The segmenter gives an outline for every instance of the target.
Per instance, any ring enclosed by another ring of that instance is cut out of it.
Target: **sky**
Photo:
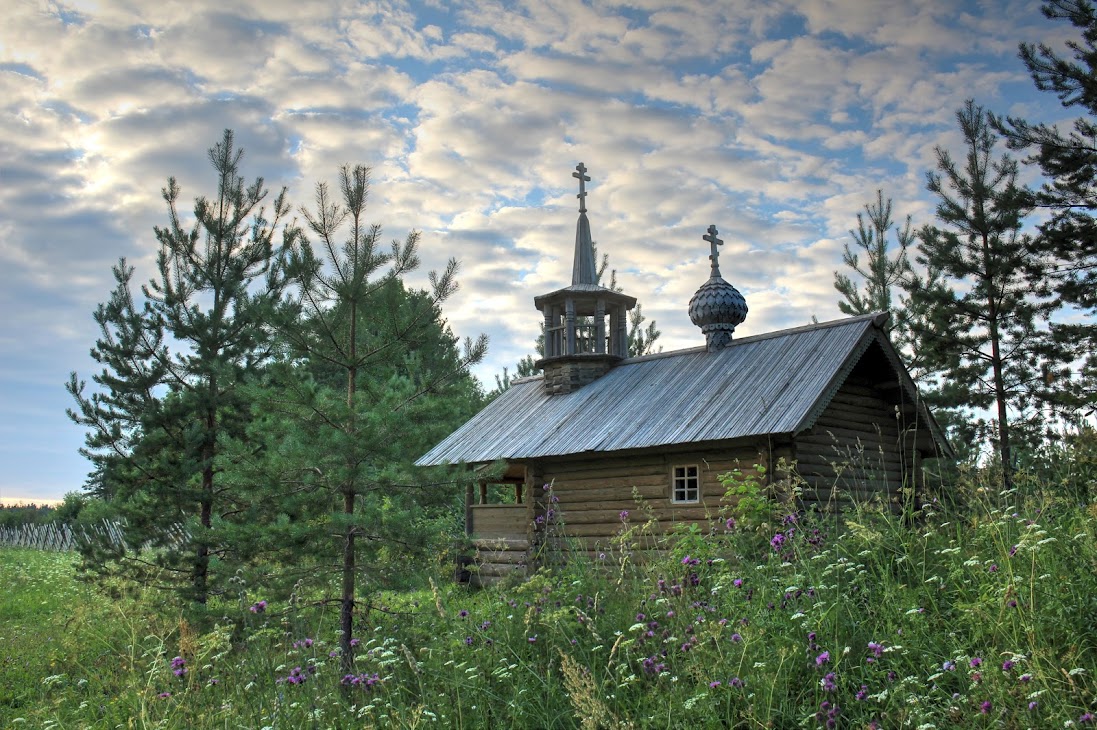
[[[665,351],[704,343],[685,311],[689,298],[708,276],[706,228],[714,223],[724,241],[720,262],[724,277],[744,293],[751,313],[736,335],[748,335],[840,317],[833,281],[858,213],[881,189],[916,226],[932,222],[934,201],[924,188],[937,146],[960,150],[955,113],[968,97],[996,113],[1054,122],[1070,117],[1052,95],[1036,91],[1016,52],[1020,41],[1041,41],[1059,48],[1072,34],[1069,25],[1044,19],[1036,2],[936,0],[519,0],[325,1],[275,0],[47,2],[8,0],[0,30],[0,405],[0,498],[42,501],[80,489],[91,466],[78,452],[85,434],[67,418],[69,372],[89,382],[97,367],[88,354],[99,332],[91,314],[112,290],[111,267],[122,257],[136,267],[136,282],[150,279],[157,247],[152,228],[167,222],[161,188],[174,175],[186,202],[215,191],[207,151],[229,127],[245,152],[241,172],[310,206],[317,181],[334,185],[341,164],[364,164],[373,168],[368,220],[384,225],[385,240],[420,230],[423,266],[408,282],[420,286],[452,256],[460,260],[460,290],[443,308],[448,324],[460,338],[489,334],[490,354],[475,372],[490,389],[496,375],[533,350],[539,319],[532,297],[569,284],[577,207],[576,163],[588,168],[587,205],[594,239],[617,271],[617,281],[658,325]]]

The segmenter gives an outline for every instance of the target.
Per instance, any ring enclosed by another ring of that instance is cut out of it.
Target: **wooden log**
[[[502,551],[486,550],[478,550],[474,556],[474,561],[478,564],[514,564],[525,563],[527,558],[527,554],[525,550],[506,550]]]
[[[479,536],[474,534],[472,540],[472,544],[474,548],[487,551],[498,550],[524,551],[529,548],[529,540],[525,534],[514,534],[494,536]]]
[[[606,486],[592,486],[588,488],[574,488],[569,484],[562,484],[560,489],[554,491],[562,504],[579,501],[602,501],[614,499],[622,499],[634,503],[633,493],[634,489],[639,496],[645,499],[653,499],[666,496],[669,491],[669,478],[660,479],[657,483],[649,484],[635,484],[628,478],[623,478],[619,480],[613,480],[614,485]]]
[[[642,524],[649,519],[649,515],[660,521],[683,519],[704,519],[710,516],[716,517],[721,504],[706,505],[676,506],[667,505],[656,507],[648,505],[648,509],[636,510],[634,504],[631,510],[627,506],[623,508],[614,507],[586,510],[566,510],[561,513],[560,520],[564,525],[599,524],[614,525],[618,528],[625,524]],[[621,508],[630,511],[627,523],[620,519]]]
[[[491,577],[500,578],[508,576],[524,569],[520,566],[508,563],[484,563],[482,564],[476,564],[471,572],[475,575],[481,578]]]

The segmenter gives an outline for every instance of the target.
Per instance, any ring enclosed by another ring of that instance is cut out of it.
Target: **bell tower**
[[[545,356],[535,364],[544,371],[545,388],[551,394],[565,394],[578,389],[600,377],[628,355],[628,331],[627,312],[635,306],[635,298],[602,286],[596,282],[597,272],[589,221],[587,216],[585,183],[591,181],[584,164],[580,162],[572,176],[579,180],[579,216],[577,224],[571,285],[534,298],[535,305],[544,315]]]

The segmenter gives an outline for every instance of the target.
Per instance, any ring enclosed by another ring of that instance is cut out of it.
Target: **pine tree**
[[[279,260],[299,234],[295,226],[281,224],[289,210],[284,189],[274,201],[269,221],[262,204],[267,195],[261,177],[248,187],[239,173],[243,151],[235,148],[231,129],[208,154],[218,179],[216,197],[195,199],[193,224],[186,224],[178,209],[180,190],[173,177],[162,192],[169,214],[169,226],[154,229],[160,245],[156,276],[142,290],[144,302],[139,309],[129,286],[133,271],[123,260],[115,269],[117,287],[109,302],[95,312],[101,335],[91,354],[105,369],[93,378],[102,390],[85,397],[83,383],[73,374],[68,387],[78,404],[72,418],[90,429],[86,442],[96,468],[93,485],[100,496],[109,497],[127,522],[130,543],[159,546],[153,567],[184,579],[186,597],[203,606],[213,590],[210,562],[224,553],[215,522],[237,510],[232,497],[220,480],[223,441],[245,431],[251,406],[242,396],[242,384],[269,358],[270,337],[265,324],[286,283]],[[149,566],[146,556],[116,554],[132,575]],[[173,524],[184,523],[190,538],[183,547],[170,537]]]
[[[314,211],[301,210],[322,254],[317,255],[308,241],[303,239],[291,258],[290,268],[299,291],[298,310],[281,328],[289,353],[271,407],[284,418],[263,423],[269,452],[280,455],[270,466],[284,493],[293,490],[306,497],[290,511],[311,516],[294,542],[310,545],[307,565],[338,565],[342,665],[345,673],[353,672],[353,619],[360,591],[359,578],[386,550],[411,555],[429,536],[414,527],[419,517],[410,462],[478,406],[468,368],[484,357],[487,339],[467,340],[461,354],[441,318],[440,305],[457,290],[457,261],[451,258],[442,274],[430,273],[428,292],[408,292],[400,279],[419,267],[419,232],[412,232],[383,250],[380,227],[364,222],[370,170],[360,166],[341,168],[338,201],[323,183],[317,185]],[[274,500],[273,506],[285,515],[287,503]],[[454,406],[466,403],[463,413]]]
[[[939,198],[936,213],[940,226],[925,225],[919,232],[920,248],[916,261],[941,275],[930,281],[915,278],[908,286],[913,307],[921,314],[912,324],[926,359],[944,371],[944,378],[938,396],[945,404],[970,409],[992,408],[995,415],[993,433],[1003,470],[1003,487],[1012,485],[1013,445],[1026,416],[1032,414],[1030,397],[1040,394],[1040,366],[1050,354],[1039,327],[1053,305],[1035,296],[1024,275],[1038,268],[1022,232],[1023,220],[1032,205],[1029,193],[1017,184],[1017,164],[1008,157],[992,158],[996,139],[983,109],[970,101],[956,114],[966,146],[962,168],[945,148],[936,150],[938,172],[927,173],[927,188]]]
[[[843,263],[864,280],[864,292],[850,276],[836,271],[834,285],[845,300],[838,302],[839,310],[848,315],[859,315],[892,310],[895,303],[893,295],[911,271],[907,252],[915,238],[909,214],[902,229],[892,221],[893,200],[889,197],[885,203],[881,190],[877,190],[876,204],[866,204],[864,213],[857,213],[857,230],[849,230],[856,246],[866,257],[862,266],[859,252],[852,250],[847,242],[844,248]],[[889,248],[889,235],[894,227],[897,248],[893,257]]]
[[[1089,0],[1048,0],[1041,8],[1047,18],[1067,21],[1081,32],[1081,39],[1067,42],[1073,58],[1063,58],[1047,45],[1022,43],[1019,52],[1038,89],[1054,93],[1064,108],[1082,110],[1069,133],[1047,124],[1032,124],[1017,117],[993,118],[993,124],[1011,149],[1030,152],[1025,161],[1038,166],[1048,180],[1035,195],[1036,206],[1051,212],[1051,219],[1039,226],[1039,234],[1031,242],[1032,253],[1052,264],[1046,273],[1053,281],[1058,298],[1092,315],[1097,311],[1097,189],[1097,83],[1097,10]],[[1061,371],[1046,374],[1063,396],[1074,396],[1072,405],[1093,412],[1097,404],[1097,325],[1090,321],[1071,325],[1057,324],[1052,328],[1061,344],[1073,344],[1075,356],[1084,362],[1082,377],[1072,383]]]

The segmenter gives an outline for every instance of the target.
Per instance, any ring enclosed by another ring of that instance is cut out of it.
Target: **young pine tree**
[[[900,229],[892,219],[893,202],[891,198],[884,201],[881,190],[877,190],[876,203],[865,205],[865,212],[857,214],[857,231],[849,230],[858,251],[852,250],[847,242],[844,248],[843,263],[864,281],[864,290],[847,274],[835,271],[834,287],[844,297],[838,304],[840,310],[847,315],[859,315],[883,311],[891,311],[896,302],[893,294],[911,272],[908,251],[915,238],[911,225],[911,217],[907,216],[904,226]],[[896,248],[893,256],[889,247],[889,234],[895,229]],[[862,252],[865,256],[864,263],[860,257]]]
[[[927,173],[927,188],[938,197],[937,225],[925,225],[919,233],[921,243],[917,261],[941,276],[930,280],[914,278],[908,286],[913,310],[919,315],[912,320],[912,331],[923,349],[922,355],[944,374],[937,398],[942,404],[973,410],[990,408],[994,416],[990,437],[996,443],[1006,490],[1012,485],[1013,447],[1021,427],[1033,414],[1031,397],[1040,393],[1040,366],[1050,354],[1040,326],[1053,306],[1034,292],[1024,275],[1039,268],[1022,233],[1023,221],[1031,206],[1031,196],[1017,184],[1017,164],[1007,157],[993,158],[996,139],[984,110],[970,101],[956,114],[966,146],[961,166],[946,149],[936,148],[938,172]]]
[[[457,290],[457,261],[451,258],[442,274],[429,273],[430,291],[407,291],[400,278],[418,268],[418,231],[383,248],[380,227],[365,222],[370,170],[360,166],[341,168],[338,198],[333,198],[326,184],[317,184],[315,210],[302,210],[320,253],[304,238],[291,257],[291,270],[299,295],[295,315],[281,326],[288,356],[267,409],[278,417],[267,420],[262,431],[272,460],[266,465],[279,489],[275,510],[285,510],[286,495],[303,495],[281,522],[297,519],[296,543],[308,549],[293,560],[324,578],[335,565],[340,613],[342,668],[345,674],[354,672],[353,624],[364,575],[377,590],[381,565],[421,558],[429,535],[424,531],[421,498],[444,498],[446,489],[420,490],[410,463],[479,406],[478,391],[467,369],[484,357],[487,339],[467,340],[462,353],[441,319],[440,305]]]
[[[217,180],[214,198],[197,197],[189,224],[178,211],[180,189],[172,177],[163,192],[169,215],[168,227],[154,229],[160,245],[156,275],[143,290],[144,305],[137,307],[129,285],[133,270],[122,261],[115,269],[117,286],[110,300],[95,311],[101,334],[91,356],[105,368],[93,378],[100,390],[88,396],[74,373],[68,386],[78,405],[71,418],[89,429],[87,444],[94,464],[93,487],[99,496],[108,497],[128,524],[127,539],[131,546],[148,545],[162,548],[149,554],[120,551],[113,556],[128,574],[162,582],[161,575],[175,576],[167,585],[181,588],[189,601],[203,606],[216,588],[210,566],[225,550],[217,524],[239,508],[220,477],[219,457],[225,440],[245,432],[251,405],[242,395],[242,384],[268,359],[271,343],[266,323],[286,284],[279,262],[299,234],[295,226],[281,224],[289,210],[284,190],[274,201],[270,220],[261,204],[267,196],[261,177],[248,187],[239,173],[243,151],[235,148],[232,130],[208,152]],[[189,538],[181,544],[171,529],[182,522]]]

